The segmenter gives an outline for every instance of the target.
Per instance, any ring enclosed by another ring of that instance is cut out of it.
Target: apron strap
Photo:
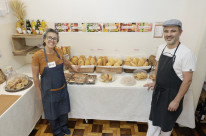
[[[173,64],[174,64],[176,57],[176,55],[175,55],[178,48],[181,43],[180,41],[179,43],[172,57],[173,57]]]
[[[164,51],[167,45],[166,45],[162,51],[161,55],[162,54],[163,54]]]
[[[46,54],[45,47],[44,49],[44,53],[46,60],[47,64],[48,62],[47,55]],[[54,50],[56,53],[58,58],[61,59],[59,55],[55,49]]]
[[[48,61],[45,49],[44,47],[44,53],[46,60],[47,64],[48,62]]]
[[[58,58],[61,59],[59,55],[56,50],[55,48],[54,50],[56,53]]]

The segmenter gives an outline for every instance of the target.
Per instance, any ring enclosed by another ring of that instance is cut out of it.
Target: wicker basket
[[[96,73],[101,73],[105,71],[112,72],[116,72],[114,73],[121,74],[122,72],[122,66],[109,66],[111,67],[107,66],[96,66]]]
[[[123,68],[125,73],[132,73],[135,71],[133,70],[141,69],[147,71],[147,73],[149,73],[151,69],[152,68],[147,66],[145,67],[139,67],[133,68],[130,66],[125,66],[124,64]]]
[[[94,71],[95,67],[93,66],[80,66],[82,67],[78,69],[78,72],[81,73],[94,73]],[[76,72],[70,68],[69,69],[69,70],[71,73]]]

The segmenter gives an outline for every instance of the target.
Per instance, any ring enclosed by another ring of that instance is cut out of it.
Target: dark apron
[[[42,75],[41,76],[41,90],[42,100],[45,117],[46,119],[53,120],[57,119],[60,116],[64,114],[67,114],[70,110],[70,104],[69,95],[67,89],[67,85],[64,74],[63,69],[63,63],[60,64],[53,68],[45,67]],[[51,91],[51,89],[55,89],[60,88],[63,87],[61,90],[55,91]],[[47,64],[48,62],[45,49],[44,50],[45,57],[46,59]],[[59,55],[55,50],[56,53],[59,59],[61,59]]]
[[[177,119],[182,111],[183,107],[183,98],[181,101],[177,110],[172,112],[168,110],[168,107],[170,103],[176,96],[178,92],[181,85],[182,81],[176,74],[173,68],[173,65],[175,61],[175,54],[180,44],[180,42],[176,49],[173,56],[171,57],[163,55],[165,48],[163,50],[160,57],[158,67],[157,75],[156,79],[156,83],[153,94],[152,99],[150,115],[149,120],[151,120],[152,121],[154,126],[159,126],[163,132],[166,132],[171,131],[174,126]]]

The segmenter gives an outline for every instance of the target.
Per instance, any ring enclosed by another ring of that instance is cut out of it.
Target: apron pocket
[[[56,89],[50,89],[50,91],[58,91],[63,89],[66,85],[65,84],[61,87]]]
[[[66,97],[64,89],[66,87],[64,86],[65,87],[60,90],[56,91],[50,91],[51,95],[51,102],[54,103],[64,101],[64,100]]]

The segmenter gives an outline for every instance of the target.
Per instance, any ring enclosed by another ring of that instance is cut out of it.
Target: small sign
[[[151,32],[152,30],[152,26],[153,24],[152,23],[144,22],[140,22],[138,23],[137,24],[137,32]]]
[[[102,25],[99,23],[87,23],[87,32],[102,32]]]
[[[55,30],[59,32],[70,32],[70,23],[55,23]]]
[[[103,32],[119,32],[119,23],[104,23],[103,26]]]
[[[163,28],[162,23],[157,23],[155,24],[154,33],[154,38],[162,38],[163,36]]]

